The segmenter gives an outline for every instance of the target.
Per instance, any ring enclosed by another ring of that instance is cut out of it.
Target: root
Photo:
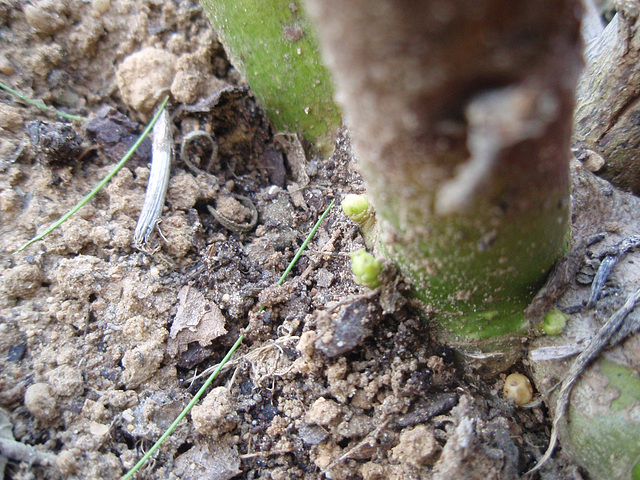
[[[591,293],[586,305],[587,310],[593,308],[596,304],[613,268],[624,255],[630,250],[640,246],[640,236],[632,236],[625,239],[612,248],[607,252],[606,256],[602,261],[592,284]]]
[[[640,319],[627,317],[633,311],[640,298],[640,289],[628,297],[623,307],[616,311],[602,327],[591,341],[587,348],[580,354],[570,369],[568,374],[562,383],[557,402],[553,421],[550,442],[545,453],[538,462],[536,466],[526,473],[529,474],[539,470],[552,455],[558,440],[558,427],[566,412],[570,399],[572,389],[576,381],[581,375],[589,364],[599,356],[605,348],[617,345],[627,336],[640,330]],[[606,265],[600,268],[610,268]]]
[[[249,362],[251,379],[257,386],[269,378],[284,376],[290,372],[294,364],[287,359],[282,345],[290,343],[295,343],[299,340],[299,336],[285,335],[273,341],[268,342],[248,351],[243,355],[226,363],[223,370],[228,370],[237,366],[244,361]],[[219,366],[217,364],[208,368],[193,378],[195,380],[207,376]]]

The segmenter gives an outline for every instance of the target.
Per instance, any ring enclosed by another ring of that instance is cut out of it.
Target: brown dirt
[[[2,93],[0,97],[0,275],[0,407],[7,409],[15,440],[58,457],[53,465],[10,461],[4,478],[27,479],[116,479],[126,472],[168,427],[204,381],[200,372],[220,361],[245,326],[249,329],[241,349],[199,406],[179,426],[137,478],[356,479],[513,479],[532,466],[548,441],[549,423],[545,408],[519,409],[501,398],[505,375],[487,379],[458,371],[452,351],[431,343],[425,325],[397,293],[401,283],[372,296],[352,281],[346,254],[364,245],[355,228],[335,206],[282,288],[273,287],[329,200],[363,190],[345,134],[330,159],[306,158],[302,175],[295,147],[275,141],[270,126],[228,61],[196,2],[144,0],[40,0],[27,5],[16,0],[0,0],[0,79],[28,95],[74,113],[101,119],[105,123],[69,126]],[[173,163],[168,196],[153,255],[132,248],[132,238],[149,174],[148,145],[81,211],[46,239],[13,256],[14,250],[66,211],[107,174],[149,115],[154,87],[169,87],[175,100],[171,108],[176,148],[186,134],[200,128],[215,135],[219,155],[209,174],[194,175],[178,158]],[[236,212],[230,193],[252,198],[259,213],[258,227],[247,233],[229,231],[212,218],[206,204]],[[585,478],[559,451],[539,478]],[[173,322],[209,336],[201,341],[169,339]],[[128,56],[148,48],[142,58],[145,67],[121,68]]]

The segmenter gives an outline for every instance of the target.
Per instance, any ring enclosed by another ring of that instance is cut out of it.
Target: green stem
[[[244,339],[244,334],[240,336],[217,367],[208,378],[189,403],[164,433],[150,449],[146,453],[134,467],[123,476],[119,480],[129,480],[148,460],[162,444],[166,439],[175,429],[181,420],[186,416],[199,400],[208,388],[224,366],[230,359],[233,354],[240,345]]]
[[[277,285],[282,285],[282,284],[293,267],[297,262],[299,258],[315,234],[323,220],[324,220],[333,206],[336,200],[332,200],[328,207],[327,207],[314,226],[308,235],[303,243],[300,247],[280,278],[277,283]]]
[[[367,188],[367,195],[375,208],[380,251],[396,263],[402,274],[412,280],[414,295],[424,302],[425,316],[437,320],[434,330],[445,341],[455,346],[495,345],[494,337],[513,345],[508,339],[527,332],[524,310],[565,248],[569,221],[569,150],[576,77],[580,63],[579,26],[575,0],[538,0],[515,5],[509,0],[479,3],[473,0],[403,2],[399,0],[307,0],[308,12],[315,22],[323,51],[336,80],[337,95],[351,124],[355,150]]]
[[[56,109],[41,102],[32,99],[5,84],[0,81],[0,87],[11,94],[17,97],[26,103],[41,109],[45,111],[52,112],[61,117],[70,120],[74,121],[85,122],[89,120],[87,118],[67,113],[63,111]]]
[[[306,16],[300,0],[201,0],[202,4],[207,13],[234,66],[242,73],[278,130],[288,130],[302,134],[324,154],[332,152],[334,136],[342,121],[341,113],[332,100],[333,88],[331,77],[320,59],[315,33]]]

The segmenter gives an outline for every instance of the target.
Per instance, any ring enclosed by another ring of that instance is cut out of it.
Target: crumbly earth
[[[431,342],[426,325],[399,293],[405,288],[399,280],[375,294],[353,283],[346,254],[365,245],[355,228],[335,206],[282,286],[273,287],[329,201],[362,190],[346,133],[339,138],[332,158],[301,158],[295,140],[279,141],[237,72],[231,67],[196,1],[122,0],[0,0],[0,79],[29,96],[93,120],[72,124],[26,105],[2,91],[0,105],[0,407],[6,410],[15,441],[56,456],[54,463],[10,460],[4,479],[117,479],[133,466],[177,416],[206,378],[203,371],[217,364],[247,326],[245,342],[196,408],[182,422],[136,478],[179,479],[505,479],[517,478],[532,466],[547,444],[550,426],[545,407],[522,409],[501,398],[505,374],[488,379],[459,369],[452,351]],[[15,255],[15,250],[73,206],[109,172],[148,119],[160,95],[172,92],[171,114],[176,153],[184,137],[197,129],[210,133],[217,143],[217,156],[203,136],[188,149],[193,169],[175,155],[163,218],[146,251],[133,248],[132,239],[149,175],[149,143],[144,146],[99,194],[50,236]],[[537,478],[553,479],[588,478],[559,452]],[[247,232],[234,228],[250,219],[248,207],[234,195],[250,198],[258,211],[258,226]],[[211,215],[208,204],[231,222],[224,226]]]

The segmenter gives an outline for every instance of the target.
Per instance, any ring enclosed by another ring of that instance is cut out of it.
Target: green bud
[[[568,316],[556,309],[555,309],[548,312],[543,321],[541,325],[541,328],[543,332],[549,335],[557,335],[563,332],[567,322],[567,317]]]
[[[367,198],[363,195],[349,194],[343,200],[341,205],[344,212],[349,217],[355,222],[359,224],[361,223],[371,216],[370,204]]]
[[[381,281],[379,279],[379,275],[382,270],[382,265],[376,260],[374,256],[362,249],[360,249],[350,254],[352,261],[352,270],[356,278],[356,282],[359,284],[373,289],[381,285]]]

